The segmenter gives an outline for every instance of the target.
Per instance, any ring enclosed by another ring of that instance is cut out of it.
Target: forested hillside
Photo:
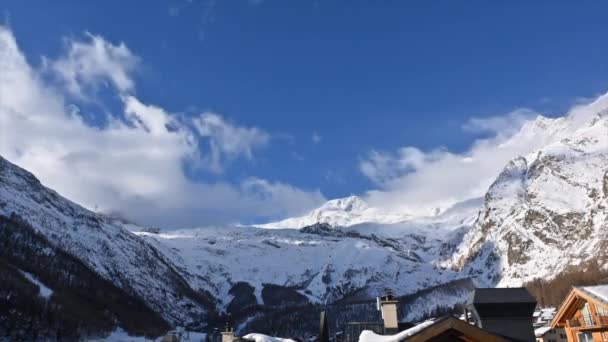
[[[59,249],[55,248],[41,235],[37,233],[18,216],[5,217],[0,215],[0,336],[7,336],[15,340],[76,340],[79,336],[105,335],[119,326],[131,333],[152,336],[157,336],[169,329],[168,323],[158,314],[145,305],[143,301],[126,293],[107,280],[103,279],[84,265],[79,260]],[[40,295],[40,287],[26,278],[24,272],[35,275],[38,280],[53,291],[47,299]]]
[[[545,307],[556,307],[560,305],[567,295],[573,286],[585,286],[603,284],[608,284],[608,270],[604,268],[602,263],[594,260],[583,265],[572,266],[562,273],[551,279],[535,279],[525,284],[528,289],[534,296],[537,300],[540,306]]]

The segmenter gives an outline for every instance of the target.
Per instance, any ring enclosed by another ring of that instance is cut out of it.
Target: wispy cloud
[[[130,92],[134,90],[135,84],[131,76],[132,72],[139,66],[139,58],[132,53],[123,42],[115,46],[99,36],[87,33],[85,41],[66,40],[68,52],[63,56],[55,60],[44,59],[45,67],[50,69],[60,80],[63,84],[72,94],[84,98],[86,93],[108,83],[121,92]]]
[[[200,17],[200,21],[198,31],[199,38],[201,41],[205,40],[207,32],[207,28],[210,23],[214,20],[214,15],[215,9],[217,2],[216,0],[203,0],[201,3],[203,7]]]
[[[468,120],[462,127],[465,132],[478,133],[489,133],[497,135],[512,135],[521,129],[521,126],[538,115],[538,113],[528,109],[522,108],[504,115],[494,116],[478,118],[479,117],[474,117]]]
[[[323,138],[318,132],[314,131],[312,134],[312,141],[315,143],[320,143],[323,139]]]
[[[232,159],[243,156],[250,160],[253,158],[253,150],[269,143],[270,135],[264,131],[256,127],[247,127],[241,126],[227,122],[221,115],[215,113],[205,112],[195,119],[194,123],[201,137],[206,138],[208,144],[210,149],[210,153],[207,164],[212,171],[221,172],[223,168],[222,166],[225,159]]]
[[[170,7],[169,5],[168,12],[169,16],[173,17],[177,17],[179,16],[181,11],[181,7],[176,5],[171,5]]]
[[[119,213],[140,222],[174,227],[233,221],[250,217],[276,217],[299,214],[325,200],[318,190],[306,191],[288,184],[255,178],[233,181],[202,182],[188,178],[184,167],[203,164],[209,169],[221,169],[234,158],[253,159],[255,149],[269,143],[269,134],[260,129],[236,124],[215,113],[202,113],[192,118],[174,114],[161,107],[145,103],[133,94],[136,85],[131,73],[138,68],[139,59],[123,44],[114,44],[101,37],[88,34],[84,40],[69,40],[64,55],[54,59],[47,58],[47,65],[41,71],[31,67],[18,47],[12,32],[0,26],[0,154],[37,175],[45,185],[90,208]],[[107,123],[100,127],[91,127],[83,118],[87,115],[66,102],[66,96],[76,94],[91,98],[96,95],[95,88],[104,85],[116,92],[122,102],[122,113],[108,114]],[[42,75],[50,70],[57,73],[62,85],[47,81]]]
[[[359,163],[360,171],[376,184],[378,189],[367,192],[368,200],[375,205],[422,215],[431,214],[438,208],[443,209],[461,201],[482,196],[508,161],[517,156],[525,155],[547,143],[552,137],[553,131],[542,129],[547,119],[530,110],[522,109],[502,116],[471,119],[463,126],[463,130],[470,133],[489,133],[489,137],[478,138],[467,151],[459,153],[452,152],[445,148],[437,148],[427,152],[411,146],[403,147],[394,152],[378,151],[371,151]]]

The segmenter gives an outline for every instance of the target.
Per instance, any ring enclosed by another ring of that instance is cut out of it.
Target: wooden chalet
[[[560,327],[564,328],[569,342],[601,342],[608,341],[608,285],[599,285],[597,286],[574,287],[570,292],[561,305],[556,315],[551,323],[552,328]]]

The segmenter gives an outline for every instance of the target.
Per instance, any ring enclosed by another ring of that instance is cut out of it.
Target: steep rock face
[[[477,221],[444,265],[478,278],[481,283],[487,285],[516,285],[536,277],[549,278],[561,271],[568,265],[575,265],[594,258],[605,259],[608,234],[608,198],[606,190],[608,167],[608,117],[604,111],[599,111],[586,122],[576,117],[561,119],[567,130],[557,132],[558,140],[524,157],[516,158],[507,165],[486,194],[484,204]]]
[[[192,289],[175,268],[158,250],[125,229],[120,222],[89,211],[63,198],[53,191],[45,187],[30,173],[12,164],[0,157],[0,216],[9,217],[18,217],[47,239],[52,246],[73,256],[99,275],[130,294],[142,299],[155,311],[161,314],[167,321],[187,323],[205,316],[213,305],[212,300],[201,293]]]

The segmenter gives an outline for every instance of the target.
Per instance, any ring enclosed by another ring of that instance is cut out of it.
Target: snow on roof
[[[251,333],[242,337],[243,339],[252,341],[257,342],[296,342],[294,341],[295,340],[276,337],[274,337],[262,334],[256,333]]]
[[[582,287],[582,289],[599,298],[603,301],[607,303],[608,303],[608,285],[598,285],[596,286],[588,286]]]
[[[534,330],[534,332],[536,337],[541,337],[547,332],[552,329],[551,328],[550,326],[544,326],[539,328],[538,328]]]
[[[536,318],[536,323],[542,323],[550,321],[553,319],[557,311],[557,309],[552,307],[548,308],[544,308],[534,312],[533,317]]]
[[[359,342],[396,342],[400,341],[417,333],[427,327],[435,323],[435,321],[430,320],[419,324],[413,327],[406,330],[402,331],[397,334],[393,335],[379,335],[371,331],[367,330],[362,331],[359,337]]]

